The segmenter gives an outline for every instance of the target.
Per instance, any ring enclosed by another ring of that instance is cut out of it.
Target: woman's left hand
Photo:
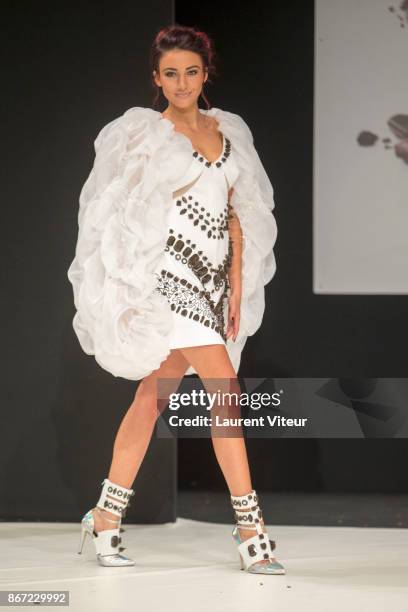
[[[241,295],[240,293],[234,293],[232,292],[228,299],[228,320],[226,336],[227,340],[231,335],[234,343],[238,334],[240,321]]]

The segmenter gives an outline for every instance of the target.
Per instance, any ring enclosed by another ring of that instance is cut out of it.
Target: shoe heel
[[[88,533],[88,532],[83,525],[82,528],[80,538],[80,543],[79,547],[78,554],[82,554],[82,550],[83,548],[84,542]]]
[[[245,569],[243,558],[241,554],[239,555],[240,557],[240,565],[241,565],[240,569],[243,570]]]

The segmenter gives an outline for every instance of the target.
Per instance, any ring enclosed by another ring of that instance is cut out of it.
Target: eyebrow
[[[188,67],[187,66],[186,70],[193,68],[197,68],[201,67],[197,65],[193,65]],[[177,69],[175,68],[167,67],[162,70],[173,70],[177,71]]]

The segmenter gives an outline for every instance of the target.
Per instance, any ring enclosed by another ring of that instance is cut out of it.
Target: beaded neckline
[[[195,149],[192,154],[198,161],[205,164],[205,166],[209,167],[213,165],[217,167],[221,167],[223,163],[227,162],[227,159],[230,154],[231,147],[231,143],[229,139],[222,132],[223,144],[223,148],[221,153],[217,159],[213,161],[209,161],[205,156]]]

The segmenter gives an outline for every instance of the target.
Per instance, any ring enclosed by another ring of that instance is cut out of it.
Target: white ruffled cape
[[[164,252],[167,238],[166,212],[172,204],[172,195],[191,164],[193,147],[190,140],[175,129],[173,123],[151,108],[133,107],[101,129],[94,143],[96,153],[93,168],[80,193],[78,220],[79,228],[75,256],[66,274],[72,284],[76,311],[72,324],[84,352],[94,356],[100,366],[115,376],[131,380],[140,380],[159,367],[170,353],[168,340],[172,324],[172,311],[165,297],[155,289],[158,280],[154,273]],[[276,267],[273,249],[277,235],[276,221],[272,212],[274,206],[273,189],[254,146],[250,129],[239,115],[213,107],[201,112],[217,119],[221,132],[230,139],[240,174],[235,182],[231,202],[239,218],[244,238],[242,256],[242,291],[240,329],[235,343],[230,337],[226,345],[234,370],[238,372],[242,351],[248,336],[253,335],[261,325],[265,307],[264,287],[273,277]],[[185,374],[196,374],[191,365]],[[225,317],[229,311],[225,300]]]

